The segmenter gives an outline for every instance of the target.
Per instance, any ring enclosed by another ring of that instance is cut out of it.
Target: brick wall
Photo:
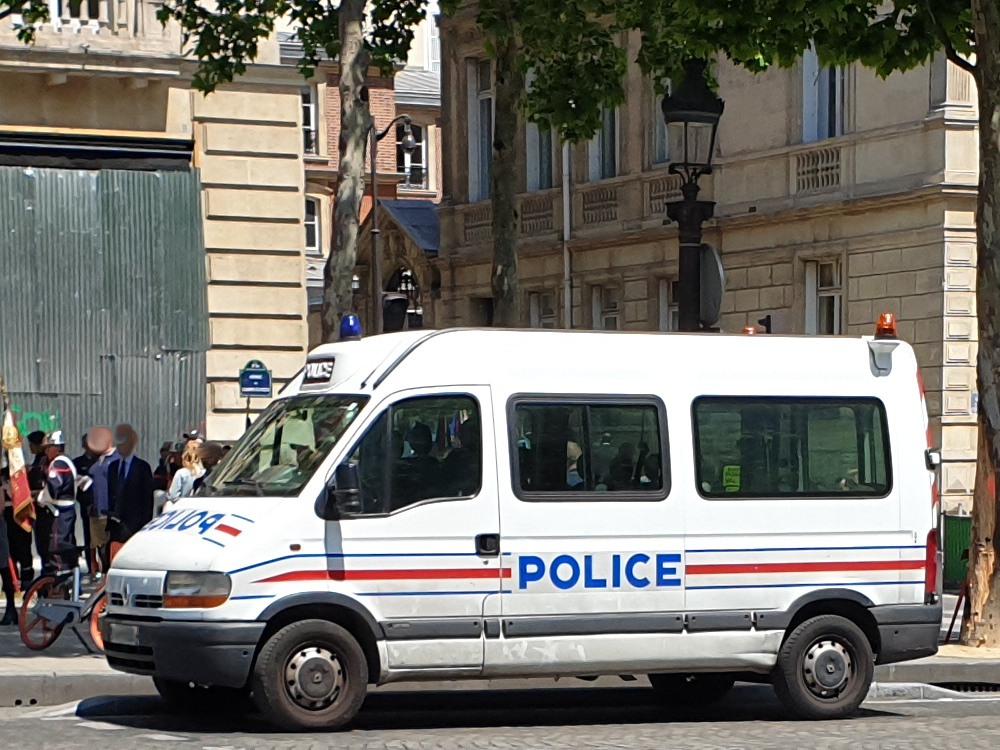
[[[369,99],[376,126],[381,131],[396,116],[393,83],[392,79],[371,76],[368,80]],[[326,110],[325,115],[328,136],[330,165],[336,169],[339,159],[340,113],[339,74],[330,74],[327,78]],[[391,133],[379,144],[378,155],[378,169],[380,173],[396,172],[395,134]]]

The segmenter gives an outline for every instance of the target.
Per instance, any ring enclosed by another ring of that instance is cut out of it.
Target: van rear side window
[[[883,403],[873,398],[835,398],[701,397],[694,402],[693,413],[697,477],[700,493],[707,498],[882,497],[889,493],[892,481],[887,422]]]
[[[655,401],[596,400],[570,403],[548,397],[526,397],[515,400],[509,414],[512,429],[514,489],[520,499],[541,501],[620,500],[659,500],[666,496],[669,483],[665,445],[665,419],[662,404]]]

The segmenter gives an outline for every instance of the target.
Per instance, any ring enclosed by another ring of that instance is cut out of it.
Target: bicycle
[[[89,653],[95,653],[76,627],[81,624],[88,623],[90,637],[100,651],[104,650],[99,621],[106,607],[107,597],[103,580],[85,599],[81,570],[78,564],[73,570],[57,574],[44,574],[32,582],[24,594],[19,617],[19,628],[22,641],[29,650],[42,651],[52,645],[66,627],[70,627]],[[86,552],[86,548],[77,548],[80,553]]]

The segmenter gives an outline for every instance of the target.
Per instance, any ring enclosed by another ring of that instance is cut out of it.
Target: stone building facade
[[[974,479],[976,322],[974,301],[977,158],[975,90],[971,77],[941,57],[919,69],[883,80],[858,66],[841,69],[820,68],[811,53],[792,67],[755,76],[724,62],[715,71],[726,107],[719,131],[714,175],[702,180],[702,198],[716,201],[715,218],[706,226],[705,241],[719,250],[727,276],[721,328],[736,332],[770,315],[773,333],[869,335],[880,312],[896,313],[901,337],[914,345],[922,370],[935,440],[944,452],[943,488],[946,509],[969,508]],[[605,112],[605,128],[592,142],[564,149],[552,137],[526,125],[516,149],[522,193],[517,197],[524,326],[669,330],[676,328],[675,288],[678,258],[676,227],[665,223],[665,202],[679,198],[679,182],[666,171],[669,158],[658,97],[633,62],[626,80],[627,102],[615,112]],[[470,8],[442,22],[442,126],[445,152],[440,226],[438,326],[490,324],[491,214],[484,165],[491,151],[492,70]],[[639,39],[623,37],[634,61]]]
[[[177,26],[162,27],[155,17],[157,6],[137,0],[99,0],[83,4],[52,0],[52,21],[39,27],[35,44],[28,48],[15,39],[20,19],[15,15],[0,21],[0,161],[12,169],[57,168],[72,176],[105,172],[147,174],[173,170],[191,174],[192,209],[183,217],[194,222],[193,242],[202,244],[194,258],[204,269],[164,261],[167,277],[203,279],[192,297],[194,309],[207,309],[205,344],[196,354],[199,364],[177,393],[159,391],[159,383],[138,378],[133,386],[135,399],[197,403],[209,437],[231,440],[243,433],[245,405],[238,392],[238,372],[249,359],[260,359],[274,372],[277,388],[295,374],[304,360],[307,334],[303,236],[305,183],[300,92],[302,79],[298,72],[280,64],[278,40],[262,44],[258,60],[239,81],[207,97],[190,90],[195,65],[183,55],[181,35]],[[144,298],[157,299],[160,292],[139,262],[127,261],[122,278],[137,296],[93,312],[96,328],[99,315],[128,318]],[[62,419],[64,429],[81,431],[97,421],[137,418],[124,412],[115,416],[109,408],[82,407],[74,420]],[[158,440],[179,438],[181,430],[197,427],[199,423],[172,423],[168,414],[154,429],[173,433],[144,435],[147,454]],[[170,357],[169,335],[161,343],[140,347],[136,360]],[[134,227],[134,256],[143,254],[144,231],[156,229],[154,218]],[[124,206],[150,206],[141,193],[126,194]],[[57,200],[52,206],[68,216],[73,207]],[[86,279],[72,278],[77,290],[86,289]],[[24,144],[55,143],[44,151]],[[185,309],[165,312],[183,317]],[[19,210],[9,202],[4,211]]]

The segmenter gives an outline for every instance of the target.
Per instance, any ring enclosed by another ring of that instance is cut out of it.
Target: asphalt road
[[[256,716],[181,716],[168,713],[157,698],[95,699],[74,707],[36,710],[0,709],[0,747],[22,750],[127,750],[160,746],[204,750],[301,750],[338,747],[353,750],[486,750],[501,749],[578,750],[590,748],[633,750],[689,750],[694,748],[820,750],[995,748],[1000,741],[1000,697],[957,697],[953,700],[916,701],[896,700],[868,702],[857,719],[817,723],[790,721],[766,686],[740,685],[718,707],[683,713],[663,709],[648,690],[634,689],[388,694],[371,696],[353,730],[337,734],[290,735],[274,733]]]

